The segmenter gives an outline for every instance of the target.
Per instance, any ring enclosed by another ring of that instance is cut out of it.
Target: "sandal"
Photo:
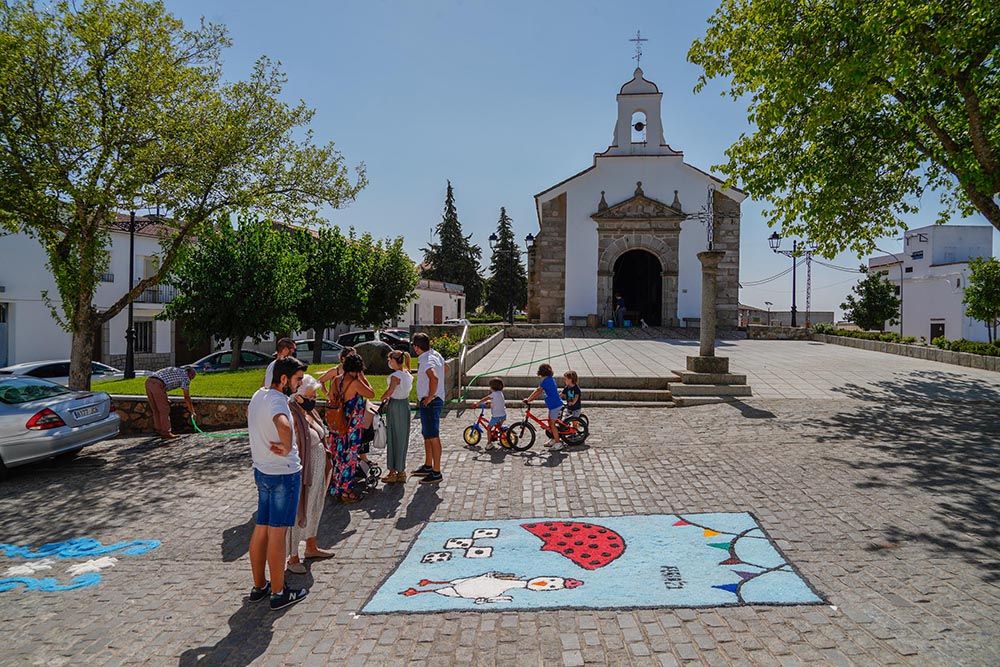
[[[306,551],[304,555],[305,559],[323,559],[330,558],[334,556],[334,552],[332,550],[320,548],[315,552]]]
[[[341,494],[339,498],[341,503],[348,504],[358,503],[361,499],[359,495],[352,492],[346,492]]]
[[[386,484],[398,482],[398,473],[390,472],[385,476],[381,478],[382,483]]]
[[[307,570],[304,564],[300,561],[295,563],[287,563],[286,569],[290,572],[297,574],[306,574]]]

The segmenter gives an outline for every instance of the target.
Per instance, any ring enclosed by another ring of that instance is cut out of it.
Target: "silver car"
[[[119,416],[113,411],[110,396],[103,392],[74,391],[46,380],[25,376],[0,376],[0,479],[6,476],[6,469],[62,454],[73,455],[84,447],[117,435],[119,431]]]
[[[51,360],[20,363],[0,369],[0,376],[8,375],[27,376],[44,379],[66,386],[69,384],[70,360]],[[115,368],[98,362],[91,362],[91,381],[118,379],[124,379],[124,371]],[[149,375],[150,371],[139,370],[135,371],[136,377]]]

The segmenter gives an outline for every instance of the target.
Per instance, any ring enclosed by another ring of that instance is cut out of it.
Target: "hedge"
[[[948,350],[956,352],[963,352],[987,356],[1000,356],[1000,346],[996,343],[991,343],[971,341],[965,339],[949,340],[943,337],[939,337],[932,340],[932,345],[944,350]]]
[[[863,339],[884,342],[911,344],[918,342],[915,336],[901,336],[897,333],[893,332],[877,332],[839,329],[830,324],[820,323],[813,326],[813,331],[816,333]]]
[[[436,350],[446,359],[458,357],[461,349],[460,338],[451,334],[443,334],[432,339],[431,342],[432,347]],[[470,327],[466,339],[467,346],[471,347],[485,340],[502,329],[500,327],[494,326],[475,325]]]

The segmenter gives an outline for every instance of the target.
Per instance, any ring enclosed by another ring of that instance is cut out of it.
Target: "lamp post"
[[[155,222],[149,218],[136,222],[135,211],[131,209],[128,222],[115,221],[115,226],[129,232],[129,276],[127,292],[131,292],[134,285],[135,231],[144,229]],[[129,297],[127,313],[127,328],[125,333],[126,341],[126,353],[124,373],[124,379],[135,379],[134,356],[134,350],[136,334],[134,327],[134,318],[133,299]]]
[[[902,293],[904,274],[903,260],[897,254],[876,247],[877,250],[892,256],[896,259],[899,265],[900,276],[899,291],[899,299],[900,303],[899,308],[899,334],[901,338],[903,335],[903,312]]]
[[[771,310],[770,310],[773,305],[773,303],[768,301],[764,302],[767,307],[767,325],[770,326],[771,324]]]
[[[815,244],[808,241],[803,242],[793,239],[793,246],[791,250],[780,250],[780,246],[781,236],[775,231],[768,239],[769,245],[774,253],[783,255],[791,258],[793,262],[792,273],[791,327],[797,327],[797,321],[796,290],[797,274],[796,267],[797,262],[797,258],[800,254],[804,254],[808,261],[815,250]]]

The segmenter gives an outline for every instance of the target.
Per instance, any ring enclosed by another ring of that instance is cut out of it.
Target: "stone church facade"
[[[661,326],[683,326],[685,319],[700,318],[701,273],[697,253],[710,247],[727,252],[719,270],[717,315],[720,326],[737,326],[738,298],[740,204],[746,195],[735,188],[725,188],[719,179],[684,162],[682,153],[671,148],[663,139],[660,111],[662,92],[637,69],[632,80],[623,85],[617,98],[619,111],[613,143],[605,152],[596,154],[593,166],[536,195],[539,230],[528,256],[529,291],[528,316],[530,321],[567,323],[594,314],[602,321],[611,319],[613,296],[622,294],[630,318]]]

